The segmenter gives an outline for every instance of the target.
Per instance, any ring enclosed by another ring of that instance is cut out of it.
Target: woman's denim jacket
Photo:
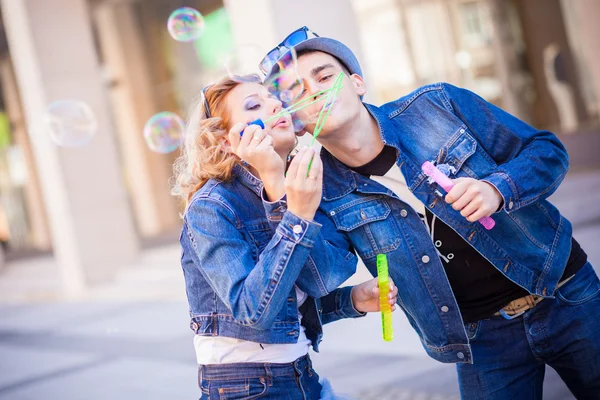
[[[294,343],[298,341],[299,329],[298,309],[294,284],[310,296],[301,309],[306,333],[316,351],[322,336],[322,325],[342,318],[353,318],[365,315],[355,310],[351,300],[351,287],[337,288],[356,270],[357,257],[346,249],[349,243],[330,243],[321,237],[322,224],[332,224],[324,215],[318,214],[313,221],[304,220],[287,211],[277,224],[267,220],[261,198],[263,183],[242,166],[236,165],[231,181],[209,180],[193,197],[185,213],[180,241],[182,249],[181,263],[184,273],[192,330],[198,335],[231,337],[263,343]],[[315,255],[319,257],[321,268],[317,269],[314,261]],[[345,274],[336,274],[338,267]]]

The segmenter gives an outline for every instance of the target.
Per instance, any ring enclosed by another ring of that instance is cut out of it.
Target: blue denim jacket
[[[355,310],[351,301],[351,286],[331,291],[326,289],[325,282],[333,289],[345,281],[338,276],[330,276],[328,271],[338,266],[344,270],[355,271],[357,259],[340,244],[334,246],[320,237],[321,223],[304,220],[287,211],[279,224],[268,221],[261,200],[262,182],[241,166],[235,166],[233,179],[229,183],[211,179],[194,195],[185,214],[180,240],[182,249],[181,263],[185,279],[191,319],[190,325],[195,334],[212,336],[219,335],[265,343],[296,343],[299,335],[298,312],[294,284],[309,295],[303,308],[303,323],[316,351],[322,336],[322,325],[342,318],[352,318],[366,315]],[[316,270],[313,254],[318,254],[323,271]],[[320,219],[327,223],[327,218],[321,214]]]
[[[411,191],[434,214],[452,228],[509,279],[534,294],[551,298],[569,257],[572,231],[571,225],[546,198],[554,192],[568,171],[568,156],[561,142],[550,132],[537,130],[468,91],[448,84],[441,83],[423,87],[405,97],[378,107],[364,104],[378,124],[383,142],[399,150],[398,164]],[[376,275],[376,254],[386,252],[391,276],[399,289],[398,303],[421,338],[424,347],[430,356],[441,362],[472,362],[471,351],[459,309],[442,265],[426,228],[414,210],[384,186],[349,169],[323,150],[324,176],[324,190],[321,208],[335,224],[336,231],[324,227],[323,236],[339,243],[338,234],[347,237],[372,274]],[[434,183],[430,184],[420,169],[425,160],[454,167],[455,172],[450,178],[468,177],[487,181],[496,187],[503,197],[503,208],[492,216],[497,225],[488,232],[478,223],[470,223],[435,193],[444,191]],[[267,207],[270,218],[277,218],[277,207]]]

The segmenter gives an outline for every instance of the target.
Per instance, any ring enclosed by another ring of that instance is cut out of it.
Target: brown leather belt
[[[540,296],[530,294],[512,301],[506,306],[499,311],[493,314],[495,316],[501,316],[507,319],[512,319],[517,317],[521,315],[526,311],[536,306],[540,302],[545,298]],[[557,284],[556,289],[561,287],[574,277],[573,275]]]

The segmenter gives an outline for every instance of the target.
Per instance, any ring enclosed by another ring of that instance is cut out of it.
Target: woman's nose
[[[277,99],[273,99],[273,103],[271,107],[271,111],[272,115],[274,115],[281,111],[282,107],[282,103],[281,101]]]

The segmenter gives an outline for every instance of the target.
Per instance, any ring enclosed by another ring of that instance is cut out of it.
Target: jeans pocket
[[[600,294],[600,281],[591,264],[588,262],[566,283],[555,292],[558,303],[573,306],[583,304],[594,299],[594,298]]]
[[[251,378],[247,379],[219,380],[212,380],[210,383],[211,398],[217,398],[221,400],[243,400],[256,399],[266,395],[268,387],[264,378]]]
[[[482,323],[484,321],[477,321],[479,322],[474,322],[465,324],[465,330],[468,340],[471,341],[475,340],[479,333],[481,329]]]

